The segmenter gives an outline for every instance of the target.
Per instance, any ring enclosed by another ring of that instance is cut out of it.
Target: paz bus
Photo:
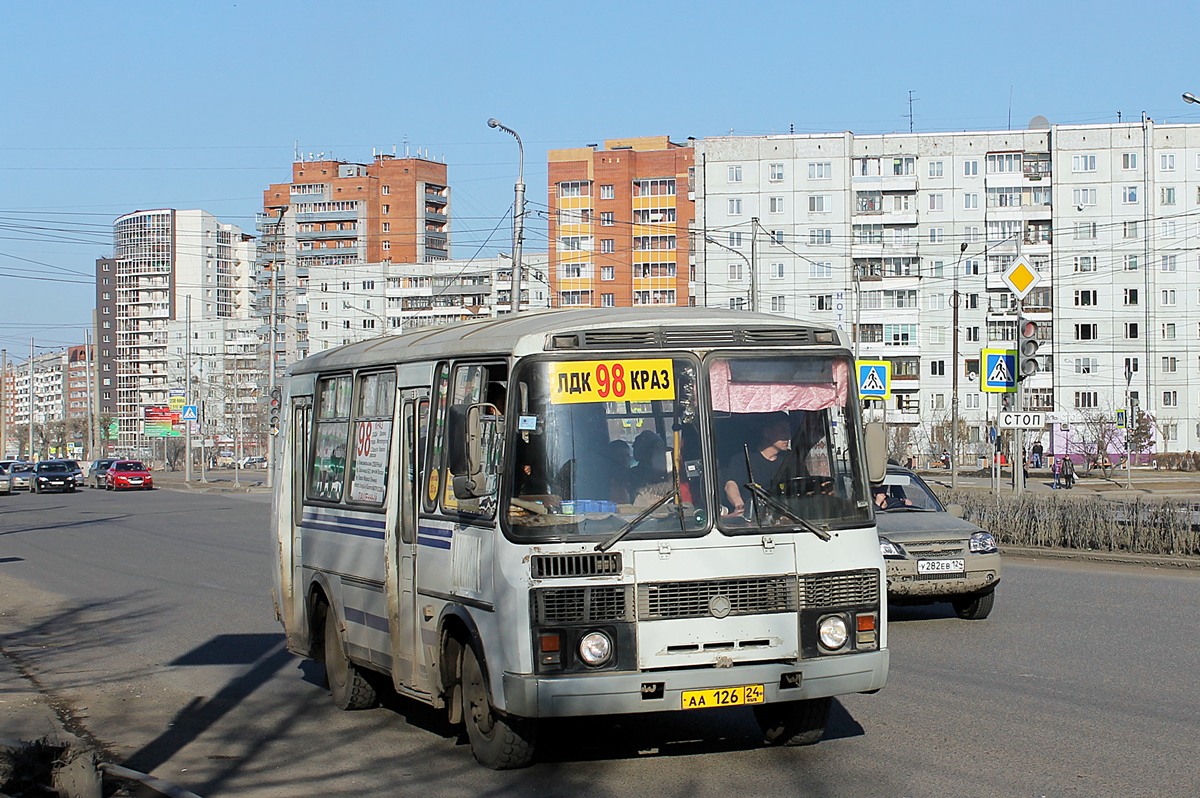
[[[434,327],[350,344],[308,357],[289,368],[273,509],[276,611],[292,652],[324,663],[330,694],[340,709],[369,708],[384,689],[445,710],[451,723],[464,725],[474,758],[490,769],[522,768],[534,759],[542,719],[745,706],[758,720],[766,744],[803,745],[821,740],[833,696],[878,691],[888,673],[885,579],[868,487],[885,469],[882,428],[862,423],[851,354],[840,331],[825,324],[733,311],[693,308],[554,310]]]

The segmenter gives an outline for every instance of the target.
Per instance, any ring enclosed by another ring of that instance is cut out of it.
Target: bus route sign
[[[632,359],[558,362],[550,364],[550,400],[552,404],[599,403],[614,401],[634,401],[675,400],[675,391],[672,360],[668,358],[656,359]]]

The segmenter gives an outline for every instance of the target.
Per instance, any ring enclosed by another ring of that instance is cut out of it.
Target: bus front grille
[[[800,604],[802,608],[826,608],[880,604],[881,597],[880,590],[879,571],[874,570],[839,572],[801,575],[799,579],[800,591]]]
[[[537,625],[556,625],[623,621],[630,620],[630,602],[631,585],[604,585],[538,589],[532,592],[533,616]]]
[[[619,575],[622,570],[622,560],[620,552],[591,552],[587,553],[541,555],[533,555],[531,559],[531,570],[533,578],[537,579],[608,575]]]
[[[657,620],[708,617],[718,614],[731,616],[795,612],[798,608],[796,579],[792,576],[772,576],[742,579],[656,583],[641,584],[638,588],[638,620]]]

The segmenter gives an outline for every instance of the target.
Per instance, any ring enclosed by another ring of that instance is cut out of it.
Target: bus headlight
[[[580,658],[587,665],[595,667],[605,664],[611,658],[613,649],[612,642],[608,635],[602,632],[594,631],[583,636],[580,640],[578,650]]]
[[[842,648],[848,640],[848,631],[845,619],[839,615],[829,615],[820,620],[818,628],[818,634],[821,645],[827,650],[836,651]]]

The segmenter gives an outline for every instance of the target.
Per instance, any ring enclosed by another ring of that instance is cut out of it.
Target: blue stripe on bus
[[[301,527],[307,529],[359,536],[383,540],[386,521],[382,520],[340,516],[326,513],[307,512],[303,515]]]
[[[449,550],[451,547],[453,534],[453,530],[433,527],[418,527],[417,544],[428,547]]]
[[[365,612],[356,608],[346,607],[345,612],[346,622],[353,623],[365,626],[369,628],[384,632],[389,632],[389,626],[386,618]]]

